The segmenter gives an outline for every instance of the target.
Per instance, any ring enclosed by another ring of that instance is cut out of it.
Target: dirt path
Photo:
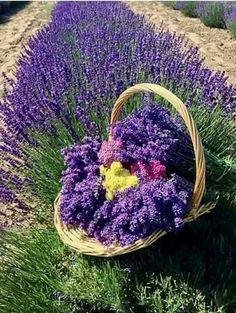
[[[211,69],[216,70],[225,71],[226,75],[229,76],[229,81],[234,84],[236,84],[236,39],[232,39],[226,30],[206,27],[199,19],[186,17],[179,11],[174,10],[158,2],[145,1],[135,2],[126,2],[133,11],[138,14],[142,14],[150,21],[156,24],[159,24],[163,21],[165,25],[171,32],[175,32],[178,34],[184,34],[191,44],[198,47],[201,55],[205,58],[205,62]]]
[[[0,21],[0,93],[2,89],[3,79],[1,72],[5,72],[8,74],[13,75],[13,71],[19,54],[23,46],[27,41],[30,36],[36,33],[39,28],[40,28],[49,21],[51,9],[54,3],[51,2],[31,2],[23,8],[16,13],[11,15],[8,18],[6,15],[6,21],[4,21],[4,15],[3,17],[3,21]]]

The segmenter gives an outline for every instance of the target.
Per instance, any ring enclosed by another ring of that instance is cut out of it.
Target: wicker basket
[[[112,111],[110,124],[112,125],[117,122],[122,107],[127,100],[136,93],[143,92],[152,92],[160,96],[169,101],[182,117],[191,137],[195,156],[196,166],[196,177],[191,203],[191,207],[183,222],[191,222],[201,215],[210,211],[215,205],[211,203],[200,205],[201,200],[205,189],[205,161],[202,143],[195,124],[191,116],[183,102],[179,98],[169,91],[159,85],[147,83],[142,83],[129,88],[120,95],[115,104]],[[55,200],[54,205],[55,210],[54,223],[61,239],[64,243],[68,245],[79,253],[103,257],[116,256],[137,250],[148,246],[167,233],[165,230],[157,230],[149,236],[143,239],[140,239],[127,246],[121,246],[114,244],[108,247],[105,246],[95,239],[87,236],[87,234],[82,230],[69,225],[65,225],[59,218],[60,199],[60,193]],[[109,139],[112,139],[110,134]]]

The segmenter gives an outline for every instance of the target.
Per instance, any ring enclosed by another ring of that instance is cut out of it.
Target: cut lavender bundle
[[[96,210],[94,217],[86,230],[90,236],[94,237],[105,245],[110,245],[116,242],[122,246],[130,245],[139,239],[145,238],[157,230],[175,230],[184,225],[183,219],[187,211],[187,205],[191,197],[192,189],[192,185],[176,175],[167,178],[153,180],[142,184],[137,188],[130,188],[118,195],[116,200],[109,201],[105,201],[103,205]]]
[[[210,211],[216,205],[213,203],[201,204],[202,198],[205,191],[205,174],[206,168],[202,142],[193,119],[183,102],[175,95],[160,85],[148,83],[142,83],[129,88],[120,95],[115,103],[111,113],[110,125],[108,141],[100,143],[87,138],[81,146],[70,148],[64,158],[69,166],[62,179],[64,185],[54,202],[55,213],[54,224],[62,240],[78,252],[98,256],[114,256],[130,252],[148,246],[170,231],[178,229],[185,223],[194,220],[201,215]],[[195,172],[194,185],[191,181],[190,176],[188,181],[178,173],[184,162],[179,163],[176,157],[176,166],[173,166],[175,152],[187,154],[188,149],[182,149],[188,141],[183,128],[178,119],[174,118],[167,109],[161,110],[152,105],[146,104],[121,123],[118,123],[122,108],[129,98],[141,92],[151,92],[169,102],[176,110],[182,119],[189,133],[194,152]],[[155,149],[148,149],[148,154],[146,148],[151,146]],[[138,154],[134,153],[141,148]],[[87,161],[92,161],[88,166]],[[133,146],[130,154],[130,146]]]
[[[117,123],[112,127],[111,132],[113,139],[124,143],[125,148],[120,148],[119,152],[121,159],[117,159],[126,162],[133,162],[137,159],[146,162],[153,160],[158,160],[165,165],[177,169],[183,166],[183,159],[178,157],[178,153],[192,157],[192,150],[189,146],[190,142],[190,138],[184,131],[183,125],[178,118],[172,116],[169,110],[161,107],[155,104],[151,105],[145,106],[134,115],[128,117],[123,121]]]
[[[60,217],[64,223],[82,229],[91,237],[96,239],[105,245],[109,246],[114,243],[124,246],[128,245],[139,239],[147,237],[156,230],[175,230],[182,226],[184,217],[187,212],[189,203],[192,193],[192,184],[171,171],[174,167],[176,171],[184,164],[179,159],[175,157],[177,150],[187,154],[186,145],[189,139],[183,128],[182,124],[173,117],[168,110],[155,105],[150,105],[141,108],[123,121],[111,126],[113,141],[100,143],[90,138],[85,138],[82,145],[75,145],[62,151],[67,168],[64,172],[61,180],[62,186],[60,201]]]

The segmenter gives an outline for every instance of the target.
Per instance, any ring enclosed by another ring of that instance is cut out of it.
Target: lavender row
[[[145,22],[143,17],[135,15],[123,2],[108,2],[104,3],[96,2],[62,2],[57,4],[52,15],[52,20],[49,25],[30,38],[28,45],[19,60],[19,69],[16,74],[16,82],[6,78],[5,92],[0,108],[0,114],[3,125],[0,130],[1,143],[0,148],[0,156],[11,168],[18,169],[21,165],[18,160],[23,158],[27,167],[27,155],[22,149],[22,144],[34,147],[36,143],[30,133],[37,131],[47,133],[56,137],[52,121],[59,119],[75,140],[78,140],[77,131],[74,126],[76,121],[80,123],[84,134],[101,134],[101,129],[107,126],[104,116],[108,117],[115,98],[127,87],[139,82],[151,82],[160,84],[170,89],[182,98],[187,105],[199,104],[211,111],[214,107],[219,106],[228,118],[235,119],[236,97],[236,88],[228,83],[224,73],[214,72],[204,66],[196,48],[186,48],[184,37],[179,37],[166,31],[162,25],[157,29]],[[0,187],[4,190],[7,179],[1,178]]]
[[[232,1],[223,1],[225,2],[217,1],[177,1],[172,4],[173,8],[177,10],[181,10],[185,15],[192,17],[199,17],[203,22],[206,26],[222,28],[227,28],[234,38],[236,35],[236,3]]]

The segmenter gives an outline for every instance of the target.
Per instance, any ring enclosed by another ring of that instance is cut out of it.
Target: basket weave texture
[[[113,108],[111,115],[110,125],[114,124],[118,121],[122,107],[131,96],[140,92],[151,92],[162,97],[172,105],[181,116],[189,132],[193,146],[195,157],[196,175],[192,199],[190,205],[190,209],[184,219],[184,222],[190,222],[196,219],[201,215],[210,211],[215,205],[211,203],[200,205],[205,188],[205,161],[202,143],[196,126],[192,117],[183,102],[171,92],[159,85],[148,83],[142,83],[129,88],[120,95]],[[54,223],[60,237],[63,242],[79,253],[103,257],[108,257],[115,256],[131,252],[148,246],[167,233],[165,230],[157,230],[147,237],[136,241],[128,246],[120,246],[115,243],[111,246],[107,247],[95,239],[87,236],[86,232],[81,229],[73,227],[72,225],[66,225],[61,221],[59,216],[60,204],[60,193],[54,201],[54,207],[55,211],[54,218]],[[109,135],[109,141],[113,138]]]

